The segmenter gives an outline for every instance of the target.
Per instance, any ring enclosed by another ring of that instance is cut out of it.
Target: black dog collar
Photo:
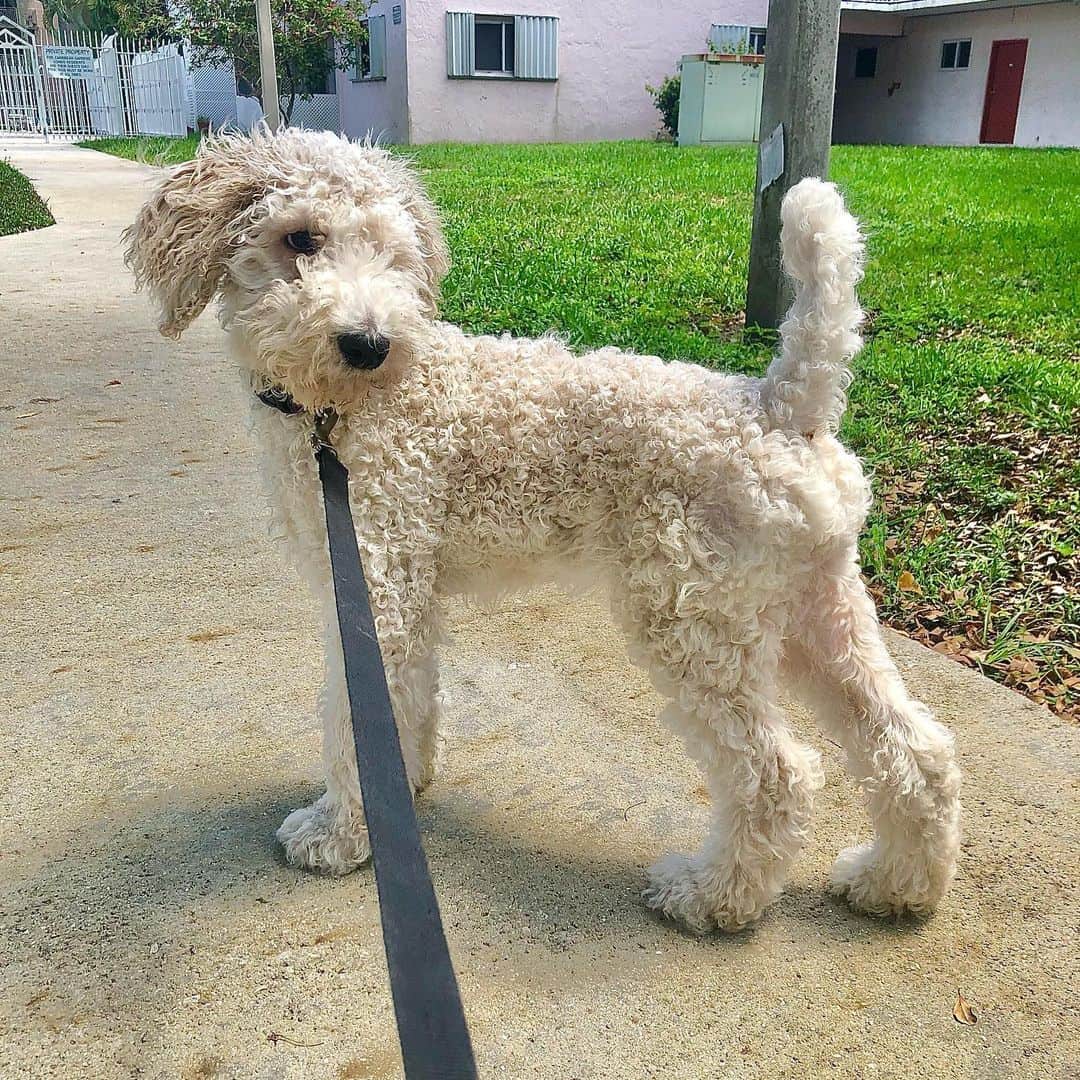
[[[308,411],[296,402],[290,393],[282,387],[275,385],[269,385],[255,391],[256,397],[264,404],[288,416],[297,415]],[[315,410],[314,415],[314,426],[311,438],[315,450],[326,449],[335,454],[330,441],[330,435],[339,418],[338,412],[331,405]]]
[[[255,391],[257,397],[266,405],[286,415],[295,415],[305,411],[303,407],[296,402],[290,393],[280,386],[270,385]]]

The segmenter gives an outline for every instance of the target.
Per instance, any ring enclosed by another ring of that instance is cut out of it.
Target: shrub
[[[645,86],[652,96],[655,104],[661,115],[663,127],[673,138],[677,137],[678,130],[679,103],[681,84],[681,77],[677,75],[672,75],[665,78],[659,87]]]

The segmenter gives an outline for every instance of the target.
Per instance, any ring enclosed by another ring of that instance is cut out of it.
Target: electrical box
[[[682,57],[678,134],[679,146],[755,142],[758,138],[764,70],[764,57],[756,55],[730,56],[693,54]]]

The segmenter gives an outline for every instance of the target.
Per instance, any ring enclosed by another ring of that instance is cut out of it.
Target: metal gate
[[[85,32],[65,32],[46,44],[37,42],[31,33],[8,18],[0,15],[0,133],[32,133],[46,137],[73,138],[149,134],[182,136],[195,126],[194,95],[185,58],[178,44],[145,42]]]
[[[41,130],[46,121],[44,88],[37,59],[36,44],[32,34],[5,16],[0,16],[0,132],[33,132]]]

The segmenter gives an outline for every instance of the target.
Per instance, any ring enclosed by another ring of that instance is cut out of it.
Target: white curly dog
[[[291,864],[342,874],[366,861],[369,847],[357,779],[318,479],[310,447],[311,411],[332,404],[341,415],[334,442],[351,475],[353,510],[408,774],[416,792],[432,779],[438,748],[440,596],[485,594],[577,573],[606,583],[634,660],[645,667],[668,703],[663,715],[704,772],[715,810],[711,830],[696,855],[666,855],[652,867],[644,895],[649,905],[699,931],[748,925],[781,892],[786,873],[809,834],[813,799],[823,780],[818,754],[796,737],[777,703],[778,683],[807,695],[828,735],[845,747],[853,776],[866,791],[877,838],[841,853],[832,874],[833,889],[865,913],[930,912],[953,877],[959,842],[959,780],[951,736],[906,689],[884,646],[872,601],[860,580],[856,543],[871,497],[859,463],[835,438],[862,316],[854,291],[861,274],[861,234],[833,185],[811,178],[796,185],[784,201],[782,251],[797,296],[782,329],[782,347],[763,379],[726,375],[608,348],[577,356],[555,338],[474,337],[436,318],[437,294],[450,263],[436,212],[408,163],[382,149],[329,134],[292,131],[212,138],[160,185],[129,232],[128,262],[161,307],[160,331],[177,337],[216,295],[231,351],[252,388],[281,387],[307,412],[288,416],[250,397],[276,522],[293,559],[320,598],[325,624],[326,682],[318,706],[325,732],[326,793],[313,805],[290,814],[277,832]]]

